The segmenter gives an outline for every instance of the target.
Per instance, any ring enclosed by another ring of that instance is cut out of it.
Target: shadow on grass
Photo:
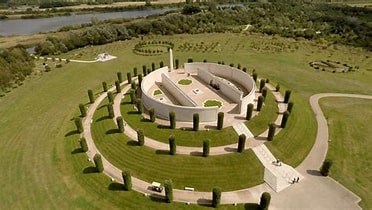
[[[102,105],[98,107],[97,110],[99,110],[103,108],[106,108],[108,106],[106,105]]]
[[[128,111],[127,113],[128,115],[132,115],[137,114],[135,115],[140,115],[138,111]]]
[[[165,202],[165,197],[161,195],[156,194],[152,194],[149,196],[152,201],[159,202]]]
[[[73,154],[83,153],[83,152],[82,148],[77,148],[75,149],[70,153]]]
[[[166,125],[161,125],[160,123],[157,127],[157,128],[162,129],[171,129],[170,126]]]
[[[104,133],[108,135],[113,134],[120,133],[120,130],[116,128],[115,129],[111,129],[105,132],[107,133]]]
[[[120,104],[122,105],[128,105],[132,104],[130,101],[125,101]],[[135,104],[133,104],[133,105],[134,105]]]
[[[170,155],[170,154],[169,150],[156,150],[155,153],[161,155]]]
[[[65,134],[65,138],[66,137],[74,135],[79,134],[79,131],[77,130],[71,130],[73,131],[69,131],[69,132]]]
[[[151,122],[151,120],[146,118],[143,118],[139,121],[144,122]]]
[[[254,203],[248,203],[244,204],[244,209],[247,210],[259,210],[260,209],[258,204]]]
[[[198,205],[209,207],[212,207],[212,201],[208,199],[200,198],[202,199],[198,199],[197,202]]]
[[[83,170],[83,172],[84,174],[97,173],[99,172],[97,171],[96,167],[91,166],[86,168]]]
[[[110,119],[110,117],[108,116],[103,116],[99,118],[95,121],[97,122],[104,121],[102,120]]]
[[[315,170],[306,170],[307,174],[315,176],[321,176],[323,175],[319,172],[321,171]]]
[[[131,140],[126,143],[126,144],[130,146],[139,146],[138,142],[133,140]]]
[[[108,187],[109,190],[112,191],[125,191],[124,188],[123,184],[118,183],[114,182],[112,183],[110,183]]]

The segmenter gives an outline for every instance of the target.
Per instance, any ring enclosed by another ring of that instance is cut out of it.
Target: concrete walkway
[[[267,184],[262,184],[251,188],[228,192],[222,192],[221,204],[242,203],[257,203],[262,192],[266,191],[271,193],[272,197],[270,209],[361,209],[357,204],[360,200],[360,198],[329,177],[320,176],[318,170],[327,152],[328,132],[326,121],[318,104],[318,100],[323,97],[350,97],[372,99],[372,96],[341,94],[321,94],[315,95],[310,98],[310,103],[316,116],[318,124],[318,132],[314,146],[303,163],[297,169],[304,174],[305,180],[289,188],[278,193],[274,192]],[[91,135],[90,125],[94,112],[106,96],[106,92],[96,99],[95,103],[90,106],[87,113],[87,117],[83,120],[84,131],[82,135],[86,138],[89,149],[87,153],[88,157],[92,159],[96,153],[99,153],[95,145]],[[204,204],[210,204],[211,192],[193,192],[174,189],[174,201]],[[103,163],[105,168],[104,173],[121,184],[122,182],[121,171],[110,163],[102,156]],[[149,188],[150,184],[134,177],[132,179],[134,190],[147,195],[163,195],[152,191]],[[114,87],[109,90],[114,90]]]

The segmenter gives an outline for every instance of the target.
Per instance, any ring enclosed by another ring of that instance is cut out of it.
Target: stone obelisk
[[[170,58],[169,63],[169,72],[173,71],[174,70],[173,67],[173,53],[172,49],[169,49],[170,56],[169,54],[170,57],[169,60]]]

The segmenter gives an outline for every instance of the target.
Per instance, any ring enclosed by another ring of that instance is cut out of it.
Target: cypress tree
[[[324,176],[328,176],[329,174],[330,169],[333,163],[332,160],[328,159],[324,160],[324,161],[320,170],[320,173]]]
[[[108,103],[107,105],[108,115],[110,118],[113,118],[114,116],[113,104],[112,103]]]
[[[261,111],[263,105],[264,99],[264,97],[263,96],[259,96],[258,98],[257,107],[257,111]]]
[[[129,191],[131,191],[132,188],[132,184],[131,175],[129,171],[122,171],[123,184],[124,190]]]
[[[284,103],[288,103],[290,98],[291,92],[291,90],[286,90],[285,93],[284,99]]]
[[[207,63],[207,59],[204,59],[203,62],[206,63]]]
[[[242,135],[239,135],[238,144],[238,152],[241,153],[244,151],[245,147],[246,140],[246,136],[244,134],[240,134]]]
[[[270,203],[271,197],[270,193],[266,192],[262,193],[260,200],[259,209],[262,210],[267,210],[269,209],[269,205]]]
[[[112,92],[110,90],[107,94],[108,98],[108,101],[111,103],[115,102],[114,101],[114,96]]]
[[[287,111],[291,113],[293,108],[294,104],[291,100],[288,104],[287,109]]]
[[[247,68],[245,67],[244,66],[242,70],[244,71],[242,72],[247,72]]]
[[[137,136],[138,144],[139,146],[143,146],[145,142],[144,137],[144,131],[141,129],[137,129]]]
[[[173,185],[171,180],[165,180],[164,186],[165,190],[165,194],[166,200],[167,203],[171,203],[173,200]]]
[[[143,111],[144,108],[143,107],[142,100],[141,99],[137,99],[136,102],[136,106],[139,114],[142,114],[144,110]]]
[[[199,129],[199,114],[198,113],[194,113],[193,116],[193,129],[194,131],[198,131]]]
[[[144,75],[140,74],[138,76],[138,85],[140,88],[142,83],[143,77],[143,76]]]
[[[131,88],[135,90],[136,89],[136,85],[135,81],[132,81],[131,84]]]
[[[204,140],[203,143],[203,155],[204,157],[208,157],[209,156],[210,148],[210,141],[208,140]]]
[[[95,99],[94,96],[93,91],[89,89],[88,92],[88,94],[89,100],[91,104],[94,103]]]
[[[224,113],[223,112],[219,112],[218,114],[217,127],[218,130],[222,130],[223,126],[224,117]]]
[[[106,92],[108,91],[107,83],[105,82],[106,81],[102,82],[103,91]]]
[[[117,72],[117,77],[119,82],[122,83],[123,82],[122,73],[121,72]]]
[[[272,141],[274,138],[276,127],[275,123],[270,123],[269,126],[268,137],[266,138],[270,141]]]
[[[74,120],[77,130],[79,133],[83,133],[84,129],[83,127],[82,120],[80,117],[75,117]]]
[[[168,141],[169,139],[169,146],[170,152],[168,152],[172,155],[175,155],[176,153],[176,142],[175,137],[174,135],[170,135]]]
[[[283,114],[283,115],[281,123],[281,128],[285,128],[290,114],[288,111],[285,111]]]
[[[83,104],[79,104],[79,108],[81,113],[81,117],[86,117],[87,114],[85,106]]]
[[[262,92],[262,89],[265,87],[266,81],[263,79],[260,80],[259,92],[263,93]]]
[[[119,93],[121,92],[120,82],[119,81],[115,81],[116,92]]]
[[[137,67],[134,67],[133,69],[133,73],[134,77],[137,76],[138,72]]]
[[[253,113],[254,105],[250,103],[250,104],[247,105],[246,120],[250,120],[252,117]]]
[[[169,112],[169,116],[170,126],[171,129],[175,129],[176,127],[176,117],[174,112]]]
[[[153,109],[152,107],[149,111],[150,119],[151,122],[155,122],[156,118],[156,115],[154,107]]]
[[[164,62],[162,61],[160,61],[159,66],[160,64],[160,68],[164,67]]]
[[[85,138],[83,137],[81,138],[80,139],[80,145],[83,152],[87,152],[88,150],[88,146]]]
[[[188,62],[187,60],[188,63],[193,63],[193,59],[192,58],[188,58]]]
[[[264,98],[265,99],[266,99],[267,93],[267,89],[265,86],[262,90],[262,95]]]
[[[116,119],[117,124],[119,132],[122,133],[124,132],[125,128],[124,127],[123,118],[120,116],[119,115]]]
[[[143,65],[142,68],[143,76],[146,76],[147,74],[147,70],[146,65]]]
[[[96,167],[97,172],[101,172],[100,173],[104,171],[104,168],[102,160],[101,155],[97,153],[97,155],[96,153],[93,159]]]
[[[179,69],[179,60],[177,59],[175,59],[175,65],[176,69]]]
[[[132,82],[132,77],[130,72],[127,72],[127,78],[128,84],[131,84]]]
[[[137,100],[136,97],[134,89],[130,89],[129,93],[130,93],[131,104],[135,104],[136,100]]]
[[[156,70],[155,69],[155,64],[156,63],[152,62],[151,67],[152,71]]]
[[[214,189],[213,187],[212,196],[212,206],[216,208],[219,206],[221,199],[221,189],[217,187],[215,187]]]
[[[258,75],[255,71],[252,75],[254,81],[256,82],[257,80]]]
[[[279,92],[280,90],[280,86],[279,82],[276,86],[276,92]]]

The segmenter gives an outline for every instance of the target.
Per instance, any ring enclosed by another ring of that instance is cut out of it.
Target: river
[[[168,11],[174,10],[174,8],[165,8],[161,9],[138,10],[134,11],[113,12],[101,13],[96,13],[76,15],[66,16],[61,16],[49,18],[31,19],[0,20],[0,35],[4,36],[17,35],[27,35],[56,30],[64,26],[82,24],[91,22],[93,17],[99,20],[115,19],[120,18],[130,18],[145,17],[151,15],[157,14],[161,14]]]

